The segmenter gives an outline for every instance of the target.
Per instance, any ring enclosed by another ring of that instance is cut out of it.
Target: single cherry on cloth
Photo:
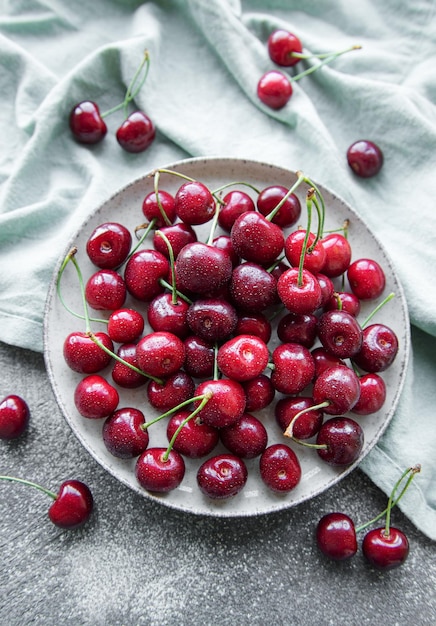
[[[28,404],[21,396],[14,394],[10,394],[3,398],[0,403],[0,439],[5,440],[11,440],[20,437],[26,430],[28,426],[30,418],[30,410]]]
[[[276,443],[269,446],[264,450],[260,457],[259,466],[261,479],[268,488],[275,492],[284,494],[294,489],[299,484],[302,474],[301,465],[295,452],[286,444]]]
[[[321,552],[333,560],[338,561],[349,559],[357,553],[358,548],[355,525],[352,519],[344,513],[335,512],[324,515],[319,521],[316,530],[316,541]]]
[[[267,45],[268,52],[270,57],[273,62],[280,66],[287,67],[291,67],[298,63],[300,60],[299,54],[301,54],[303,50],[301,40],[294,34],[284,29],[278,29],[273,31],[268,38]]]
[[[132,240],[132,236],[129,230],[122,224],[115,222],[105,222],[96,227],[92,232],[87,241],[86,246],[86,250],[89,258],[93,264],[102,269],[115,269],[125,261],[130,251]]]
[[[130,153],[139,153],[145,151],[154,141],[156,135],[156,131],[153,121],[142,111],[134,111],[127,117],[118,129],[116,133],[116,138],[120,146],[126,151]]]
[[[105,136],[107,132],[107,127],[100,113],[99,107],[95,102],[89,101],[82,101],[74,106],[70,112],[69,121],[70,129],[74,137],[79,143],[88,144],[95,144],[101,141]]]
[[[362,543],[362,551],[365,558],[371,565],[377,569],[385,571],[401,566],[407,559],[409,552],[409,543],[407,537],[404,532],[394,527],[390,526],[388,530],[384,527],[371,530],[365,536]]]
[[[291,81],[283,72],[276,70],[269,70],[259,79],[257,86],[257,95],[261,102],[267,106],[275,110],[282,109],[287,103],[291,97],[293,92]]]
[[[362,178],[367,178],[372,177],[379,173],[383,165],[384,160],[383,153],[379,146],[372,141],[363,139],[355,142],[351,145],[349,147],[346,154],[348,164],[355,174]]]
[[[247,481],[248,475],[248,470],[243,460],[239,457],[230,453],[224,453],[210,458],[204,461],[198,469],[197,474],[197,482],[200,489],[203,494],[212,499],[223,499],[236,496],[244,487]]]

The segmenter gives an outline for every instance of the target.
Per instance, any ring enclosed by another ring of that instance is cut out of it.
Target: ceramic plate
[[[56,293],[56,276],[60,265],[69,249],[75,244],[78,249],[77,258],[85,279],[98,269],[90,263],[85,250],[86,241],[95,227],[106,221],[121,222],[133,231],[135,227],[143,222],[142,201],[146,194],[154,189],[152,176],[146,175],[121,190],[95,210],[71,239],[56,268],[47,298],[44,332],[46,365],[56,399],[70,427],[88,452],[109,472],[121,482],[146,498],[185,512],[226,517],[259,515],[292,507],[319,494],[336,483],[355,468],[381,437],[394,413],[403,387],[410,346],[408,313],[402,289],[394,268],[382,245],[353,209],[324,187],[318,186],[326,203],[326,218],[325,229],[337,229],[346,218],[350,221],[349,238],[353,252],[353,260],[362,257],[369,257],[379,262],[385,271],[387,283],[384,295],[394,291],[396,298],[378,312],[376,321],[388,324],[396,333],[399,340],[399,351],[393,364],[382,375],[386,383],[387,397],[383,408],[377,413],[364,417],[352,416],[364,428],[365,442],[360,458],[351,467],[335,468],[320,460],[315,451],[290,442],[284,438],[275,421],[272,405],[258,414],[267,428],[270,443],[282,441],[294,447],[302,467],[302,478],[300,484],[286,495],[277,495],[264,486],[259,476],[258,459],[247,461],[249,478],[244,488],[237,496],[227,500],[214,501],[202,495],[196,484],[196,471],[201,461],[186,460],[186,475],[180,487],[169,494],[159,495],[148,493],[137,483],[134,471],[135,460],[119,460],[110,454],[103,443],[101,433],[103,420],[92,420],[81,417],[75,407],[72,395],[81,375],[70,370],[63,360],[63,341],[70,332],[84,329],[81,321],[69,313],[61,304]],[[225,183],[240,181],[248,182],[258,189],[274,184],[290,187],[296,181],[296,173],[261,162],[226,158],[195,158],[168,165],[166,169],[174,170],[203,182],[211,189],[216,189]],[[72,267],[63,274],[62,291],[71,309],[79,312],[83,310],[76,273]],[[158,415],[146,404],[145,387],[134,390],[120,389],[120,406],[132,406],[145,410],[147,415]],[[166,424],[159,422],[150,428],[150,445],[167,445]],[[184,181],[179,177],[163,173],[160,180],[160,188],[174,193]],[[305,197],[307,186],[303,185],[297,190],[302,206],[302,223],[305,215]],[[363,304],[359,319],[363,321],[378,301]],[[128,300],[125,305],[139,306]],[[95,324],[93,330],[105,330]],[[212,454],[218,453],[222,449],[217,447]],[[139,309],[145,311],[145,305],[140,304]],[[245,185],[242,190],[252,193]],[[110,367],[105,373],[110,378]]]

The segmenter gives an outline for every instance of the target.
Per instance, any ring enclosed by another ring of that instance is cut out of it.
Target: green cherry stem
[[[167,174],[176,176],[183,179],[191,182],[195,182],[196,179],[188,176],[180,172],[164,168],[158,168],[160,169],[154,171],[151,175],[155,176],[157,172],[164,174]]]
[[[183,427],[199,413],[204,407],[210,399],[210,395],[205,395],[196,409],[185,418],[179,425],[170,440],[167,449],[164,454],[162,458],[163,461],[167,461],[170,453],[179,434]]]
[[[128,112],[127,108],[130,102],[132,102],[139,92],[144,84],[148,74],[150,63],[149,51],[145,50],[143,57],[126,91],[123,102],[122,102],[101,114],[101,117],[104,118],[119,110],[124,109],[125,118]],[[139,83],[136,87],[134,91],[133,90],[144,67],[145,65],[145,71]]]
[[[171,220],[169,219],[167,214],[163,206],[159,197],[159,188],[160,174],[160,170],[157,170],[154,175],[154,190],[158,207],[164,221],[167,226],[171,226]]]
[[[306,70],[300,73],[290,77],[290,81],[293,82],[297,81],[306,76],[316,71],[325,65],[336,59],[338,57],[342,55],[351,51],[361,49],[361,45],[354,45],[343,50],[335,53],[326,54],[324,59],[318,64],[313,66]]]
[[[141,425],[140,427],[142,430],[146,430],[153,425],[163,419],[172,415],[181,409],[187,406],[196,401],[200,401],[201,404],[204,400],[208,401],[212,398],[212,393],[206,393],[201,395],[190,398],[180,403],[176,406],[159,415],[151,420]],[[207,403],[205,402],[203,406]]]
[[[295,422],[299,419],[302,415],[312,411],[319,410],[329,406],[330,402],[328,400],[323,402],[304,409],[295,414],[288,426],[284,432],[284,436],[291,438],[295,442],[306,447],[317,449],[326,449],[328,445],[324,444],[315,444],[307,442],[297,438],[293,434],[293,430]]]
[[[297,172],[297,180],[280,201],[265,218],[266,220],[271,221],[275,216],[283,205],[287,200],[297,189],[301,184],[307,180],[302,172]]]
[[[173,248],[169,240],[166,236],[161,230],[157,230],[156,235],[162,238],[165,243],[167,247],[170,261],[171,281],[172,303],[175,306],[178,302],[178,298],[176,285],[175,262],[174,253]]]
[[[343,50],[337,52],[331,53],[333,52],[321,53],[308,53],[310,54],[296,52],[292,52],[289,56],[303,60],[314,58],[323,59],[338,56],[347,52],[351,51],[355,49],[360,49],[361,47],[360,45],[356,45]]]
[[[53,499],[53,500],[57,500],[57,494],[46,488],[38,484],[31,481],[11,476],[4,475],[0,475],[0,480],[20,483],[34,488],[44,493]]]
[[[368,324],[379,311],[382,307],[383,307],[391,300],[395,297],[395,293],[391,292],[385,299],[378,305],[372,311],[361,325],[362,330],[365,326],[367,326]]]
[[[249,183],[245,181],[235,181],[228,183],[224,184],[211,192],[214,196],[218,194],[226,189],[230,187],[237,186],[245,186],[249,188],[255,192],[256,194],[260,194],[260,190],[250,183]]]
[[[298,286],[302,286],[303,282],[303,273],[305,256],[307,251],[309,235],[311,231],[311,224],[312,210],[313,200],[315,193],[314,188],[310,188],[307,193],[306,199],[307,219],[307,224],[301,252],[299,261],[298,282]]]

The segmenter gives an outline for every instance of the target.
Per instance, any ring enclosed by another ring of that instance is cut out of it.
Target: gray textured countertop
[[[97,505],[91,522],[78,531],[61,531],[51,524],[46,516],[50,501],[41,493],[18,484],[0,483],[0,626],[43,626],[230,625],[356,625],[375,624],[434,626],[436,619],[436,564],[434,543],[419,532],[397,508],[393,514],[393,522],[407,533],[412,548],[404,567],[382,574],[369,568],[359,553],[351,562],[335,564],[320,557],[312,536],[319,516],[337,509],[348,513],[359,523],[369,519],[386,506],[386,498],[359,469],[322,495],[291,510],[261,517],[233,520],[186,515],[151,502],[118,483],[93,460],[72,433],[55,402],[47,376],[42,355],[0,344],[0,397],[15,392],[27,400],[33,416],[27,435],[15,442],[0,442],[1,472],[40,482],[55,491],[63,480],[76,477],[90,485]]]

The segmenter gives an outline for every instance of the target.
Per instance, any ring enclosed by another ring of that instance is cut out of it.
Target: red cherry
[[[355,174],[356,174],[360,177],[367,178],[376,175],[381,169],[383,165],[383,154],[381,150],[374,142],[367,140],[358,140],[351,145],[347,151],[347,158],[348,164]]]
[[[277,328],[277,334],[280,340],[284,343],[298,343],[305,346],[307,348],[311,348],[314,344],[317,337],[317,319],[315,315],[311,314],[306,314],[288,313],[280,319]]]
[[[201,458],[212,452],[218,443],[219,439],[219,430],[194,418],[186,421],[177,435],[172,448],[184,456],[191,458]],[[171,416],[167,426],[167,437],[170,442],[177,430],[185,420],[189,417],[191,413],[187,411],[180,411]]]
[[[398,352],[399,346],[398,338],[393,330],[389,327],[383,324],[377,323],[366,327],[363,331],[362,344],[358,353],[353,356],[353,362],[362,369],[368,372],[381,372],[386,370],[394,361]]]
[[[312,314],[320,306],[322,298],[322,294],[320,285],[315,276],[307,270],[303,269],[301,283],[299,280],[299,268],[293,267],[283,273],[277,281],[277,292],[282,302],[289,311],[300,314]]]
[[[334,292],[328,300],[324,306],[324,310],[342,310],[347,312],[357,318],[361,309],[361,305],[360,301],[353,293],[347,292]]]
[[[263,75],[260,79],[257,86],[257,94],[259,99],[267,106],[276,110],[283,108],[289,100],[293,92],[292,84],[288,77],[281,72],[276,70],[270,70]]]
[[[129,293],[138,300],[148,302],[165,290],[160,281],[167,278],[170,270],[170,266],[167,258],[157,250],[144,249],[138,251],[131,256],[126,265],[124,275],[125,284]]]
[[[77,141],[84,144],[95,144],[101,141],[107,133],[107,127],[100,114],[99,107],[93,101],[83,101],[73,107],[70,114],[69,121],[70,130]]]
[[[99,372],[103,369],[110,363],[112,358],[110,354],[106,352],[84,332],[80,331],[76,331],[69,334],[64,341],[63,348],[63,356],[66,363],[73,371],[85,374],[91,374]],[[106,333],[98,332],[94,335],[107,349],[113,352],[114,346],[111,338]]]
[[[286,394],[293,395],[299,393],[312,382],[315,372],[315,367],[313,358],[310,352],[305,346],[294,343],[281,344],[275,348],[272,354],[272,361],[274,368],[271,377],[271,381],[277,391]]]
[[[277,225],[266,219],[263,215],[256,211],[248,211],[237,218],[233,226],[230,234],[234,250],[244,260],[266,266],[271,265],[282,252],[284,244],[284,237],[282,229]]]
[[[193,333],[209,343],[213,343],[216,341],[222,341],[232,334],[236,326],[238,318],[235,308],[228,302],[221,298],[206,298],[197,300],[190,305],[187,314],[187,321],[190,328]]]
[[[326,258],[326,253],[323,244],[319,240],[311,251],[310,249],[315,240],[315,235],[309,232],[306,252],[304,256],[303,267],[313,274],[317,274],[322,271]],[[291,266],[298,267],[300,262],[300,258],[302,253],[304,241],[306,236],[306,230],[300,229],[289,234],[285,241],[285,255]]]
[[[145,196],[142,205],[142,210],[144,215],[150,223],[155,219],[154,228],[160,228],[166,226],[170,223],[174,222],[176,214],[174,197],[168,192],[163,190],[159,190],[157,196],[155,192],[151,192]],[[165,215],[162,214],[161,207]]]
[[[206,223],[214,216],[216,209],[214,199],[209,189],[203,183],[196,181],[188,181],[181,186],[176,193],[175,198],[175,211],[180,220],[186,224],[191,225],[198,225]]]
[[[314,402],[312,398],[308,396],[299,396],[290,398],[286,397],[279,399],[275,407],[275,417],[280,428],[284,433],[293,419],[298,413],[302,412],[300,416],[294,422],[292,428],[292,433],[295,438],[302,440],[310,438],[317,434],[322,424],[324,415],[321,409],[304,411],[310,409],[314,406]]]
[[[20,437],[27,429],[30,418],[30,412],[29,407],[25,400],[19,396],[14,394],[12,394],[5,397],[0,403],[0,439],[5,440],[11,440]]]
[[[365,300],[374,299],[380,296],[384,292],[386,280],[384,272],[381,266],[375,260],[363,258],[355,261],[350,265],[347,271],[347,276],[352,292],[361,300]]]
[[[358,377],[352,369],[346,365],[334,365],[323,370],[316,378],[313,385],[312,394],[315,404],[320,404],[324,402],[328,402],[328,406],[323,409],[326,413],[333,415],[340,415],[352,409],[359,399],[360,393],[360,385]]]
[[[210,398],[203,408],[198,412],[198,418],[205,423],[211,426],[219,428],[225,427],[235,423],[241,418],[245,410],[246,402],[245,393],[241,384],[236,381],[224,379],[204,381],[198,385],[196,391],[196,396],[210,395]],[[195,408],[199,407],[201,400],[197,400],[193,403]]]
[[[134,389],[145,385],[149,378],[134,370],[126,364],[116,360],[112,369],[112,378],[115,383],[121,387],[129,389]],[[132,343],[126,343],[118,347],[117,355],[126,362],[138,368],[138,365],[136,357],[136,344]]]
[[[185,245],[177,256],[175,266],[177,282],[177,287],[182,291],[192,292],[198,294],[206,294],[218,290],[226,284],[230,280],[233,268],[231,259],[225,251],[215,246],[199,242],[195,242]]]
[[[182,456],[174,449],[166,456],[167,448],[159,447],[146,449],[138,458],[135,467],[135,475],[140,485],[149,492],[165,493],[169,492],[177,488],[183,480],[185,472],[185,464]]]
[[[330,233],[321,238],[321,243],[325,251],[325,261],[322,269],[322,273],[332,278],[342,275],[349,267],[351,260],[352,252],[350,243],[341,233]]]
[[[301,205],[299,199],[295,194],[290,194],[284,202],[284,198],[289,194],[289,189],[280,185],[272,185],[261,190],[257,199],[257,207],[260,213],[266,217],[274,210],[279,203],[283,202],[282,206],[274,216],[271,221],[283,228],[293,226],[298,220],[301,214]]]
[[[123,307],[126,299],[127,293],[126,285],[122,276],[113,270],[109,269],[100,269],[89,278],[85,287],[85,296],[88,303],[94,310],[107,310],[114,311]]]
[[[161,382],[151,380],[147,387],[147,399],[152,406],[161,412],[165,412],[176,407],[180,404],[188,400],[193,397],[195,390],[195,383],[189,374],[182,370],[179,370]]]
[[[269,377],[264,374],[262,374],[248,381],[241,383],[246,396],[246,412],[252,412],[262,410],[271,404],[275,396],[275,389]]]
[[[391,526],[387,532],[384,527],[371,530],[365,536],[362,543],[362,551],[364,556],[371,565],[380,570],[386,571],[401,566],[407,559],[409,552],[409,543],[405,534],[400,530]]]
[[[237,335],[253,335],[258,337],[266,343],[268,343],[271,337],[272,331],[271,323],[265,315],[261,313],[251,313],[253,314],[248,313],[241,313],[238,317],[238,321],[234,333]]]
[[[132,238],[131,234],[127,228],[121,224],[114,222],[105,222],[94,229],[87,241],[86,246],[87,253],[92,263],[98,267],[104,269],[114,269],[121,265],[127,257],[131,248]]]
[[[281,66],[290,67],[295,65],[300,60],[298,56],[293,56],[294,53],[302,53],[302,44],[299,38],[288,31],[282,29],[278,29],[271,33],[267,42],[268,53],[272,61]]]
[[[354,316],[344,310],[331,310],[323,313],[318,319],[318,336],[323,347],[333,355],[342,359],[350,358],[357,354],[361,348],[363,333],[360,325]]]
[[[163,293],[156,296],[150,303],[147,309],[147,318],[151,328],[155,331],[164,331],[172,333],[183,339],[189,334],[189,327],[187,321],[187,313],[189,306],[184,300],[180,299],[174,302],[172,293]]]
[[[223,499],[235,496],[242,490],[246,483],[248,475],[248,472],[243,460],[238,456],[230,454],[221,454],[206,460],[199,468],[197,472],[197,482],[199,487],[203,494],[213,499]]]
[[[358,401],[351,409],[353,413],[360,415],[369,415],[380,410],[384,404],[386,399],[386,385],[383,379],[376,373],[369,373],[359,377],[360,387],[360,396]]]
[[[150,376],[157,377],[166,377],[170,376],[182,368],[184,362],[185,354],[183,341],[178,337],[172,333],[161,331],[157,331],[145,335],[138,343],[136,347],[136,356],[139,368]]]
[[[70,529],[78,528],[88,521],[93,509],[93,496],[87,485],[80,481],[76,480],[67,480],[62,483],[59,489],[57,497],[49,509],[48,514],[52,523],[61,528]]]
[[[90,419],[100,419],[108,416],[116,410],[119,402],[119,395],[116,389],[104,378],[97,374],[91,374],[80,381],[75,388],[74,397],[74,403],[79,413],[84,417]]]
[[[323,371],[332,366],[341,365],[346,366],[345,361],[331,354],[321,347],[318,347],[312,350],[312,355],[314,359],[315,365],[315,378],[317,378]]]
[[[214,368],[215,355],[213,345],[199,337],[195,335],[191,335],[184,340],[185,352],[185,361],[184,368],[186,372],[192,376],[200,378],[205,378],[212,377]]]
[[[277,281],[273,274],[258,264],[250,262],[245,262],[234,268],[232,274],[229,285],[230,294],[232,301],[238,309],[253,313],[260,313],[276,302],[277,294]]]
[[[269,351],[266,343],[256,336],[250,335],[239,335],[229,340],[219,347],[217,355],[217,365],[221,372],[227,377],[240,382],[246,381],[254,378],[261,374],[268,365],[269,357]]]
[[[130,153],[140,153],[147,149],[153,142],[156,135],[156,131],[152,121],[143,111],[136,111],[131,113],[118,129],[116,133],[116,138],[121,147],[126,151]]]
[[[296,454],[290,447],[284,444],[278,443],[271,445],[265,449],[260,458],[259,466],[261,479],[271,490],[280,493],[286,493],[294,489],[300,482],[302,473],[300,463]]]
[[[327,447],[317,449],[318,454],[322,460],[331,465],[338,466],[347,466],[357,461],[363,447],[364,439],[364,435],[362,427],[353,419],[341,416],[331,418],[325,421],[321,427],[317,435],[316,444],[325,446]]]
[[[223,198],[218,217],[218,224],[225,231],[230,232],[235,220],[242,214],[248,211],[255,211],[255,205],[251,197],[243,191],[233,190],[226,194]]]
[[[103,442],[110,453],[117,458],[130,459],[139,456],[147,447],[149,443],[149,436],[148,431],[141,428],[145,421],[144,414],[140,410],[130,407],[124,407],[117,410],[108,417],[103,425],[102,434]]]
[[[348,559],[355,555],[358,549],[355,526],[353,520],[348,516],[342,513],[329,513],[321,518],[317,526],[316,533],[316,541],[319,548],[325,555],[331,559],[336,561]]]
[[[197,241],[197,236],[193,228],[189,224],[185,224],[182,222],[178,222],[170,226],[166,226],[159,229],[167,238],[173,251],[174,258],[176,259],[182,248],[186,245]],[[153,240],[154,248],[160,253],[169,259],[169,254],[168,247],[162,237],[155,233]]]
[[[117,343],[130,343],[136,340],[143,332],[145,323],[142,314],[133,309],[123,308],[112,312],[108,319],[108,334],[112,340]]]
[[[265,427],[258,418],[245,412],[236,423],[224,428],[220,429],[220,437],[223,444],[229,451],[238,456],[245,459],[257,457],[263,452],[267,445],[268,439],[268,435]]]

